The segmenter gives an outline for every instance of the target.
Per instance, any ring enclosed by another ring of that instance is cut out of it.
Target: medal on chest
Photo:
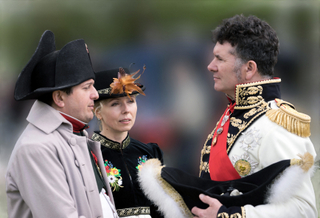
[[[217,142],[218,137],[221,135],[224,130],[224,127],[228,120],[229,120],[231,113],[230,109],[228,109],[228,110],[225,114],[222,119],[219,127],[214,135],[214,137],[212,141],[212,146],[215,146]]]
[[[213,135],[213,140],[212,138],[210,153],[209,161],[210,179],[217,181],[224,181],[236,179],[241,178],[237,172],[234,168],[228,156],[226,147],[227,143],[227,138],[230,120],[230,115],[232,114],[235,104],[228,107],[221,118],[219,122]]]
[[[258,165],[258,162],[254,161],[250,156],[250,151],[252,151],[259,147],[261,143],[260,141],[262,137],[259,130],[255,128],[251,128],[244,132],[243,132],[240,140],[239,141],[240,146],[244,151],[243,155],[237,156],[239,155],[234,155],[230,158],[235,168],[241,177],[247,176],[253,173],[255,169]]]

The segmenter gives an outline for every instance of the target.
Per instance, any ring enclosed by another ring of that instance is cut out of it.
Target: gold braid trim
[[[111,90],[110,86],[109,88],[98,90],[98,94],[109,94]]]
[[[219,218],[230,218],[228,217],[233,218],[246,218],[244,217],[239,213],[231,214],[230,213],[230,217],[228,213],[224,212],[220,213],[216,216]]]
[[[277,109],[273,109],[269,110],[266,114],[269,119],[274,122],[280,125],[286,129],[290,132],[295,134],[301,137],[307,137],[311,135],[310,129],[310,125],[311,119],[308,115],[298,112],[285,102],[279,99],[275,99],[279,108]]]
[[[221,213],[220,213],[216,216],[219,218],[229,218],[229,214],[225,212]]]
[[[234,214],[233,214],[229,217],[232,218],[242,218],[241,214],[240,213],[236,213]]]
[[[202,171],[209,172],[209,169],[208,162],[203,162],[203,156],[206,154],[210,154],[211,146],[212,145],[207,145],[207,142],[211,139],[213,138],[214,133],[216,129],[216,126],[213,131],[209,134],[205,142],[202,150],[201,151],[200,164],[199,169],[200,167],[199,174],[199,178],[201,175]],[[217,126],[219,122],[215,125]]]
[[[150,207],[131,207],[133,208],[129,208],[117,209],[118,216],[121,217],[133,216],[146,215],[150,215]]]
[[[293,165],[297,165],[301,167],[304,171],[305,172],[306,172],[312,167],[314,163],[314,159],[312,155],[308,152],[307,151],[304,155],[298,154],[298,156],[302,159],[291,159],[290,163],[291,167]]]
[[[244,206],[241,207],[242,214],[242,218],[246,218],[246,212]]]
[[[194,217],[189,209],[185,203],[181,195],[167,182],[161,177],[161,172],[163,167],[158,159],[149,159],[145,164],[155,165],[157,166],[153,169],[156,171],[157,171],[156,177],[158,181],[164,192],[172,198],[177,204],[184,214],[185,217],[193,218]]]

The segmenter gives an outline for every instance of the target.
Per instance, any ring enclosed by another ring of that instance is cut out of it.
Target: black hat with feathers
[[[98,92],[99,96],[99,100],[111,98],[122,97],[127,96],[134,95],[139,93],[144,95],[143,91],[145,90],[145,86],[135,81],[141,76],[134,77],[139,71],[133,72],[135,73],[130,73],[128,69],[119,67],[121,68],[95,72],[96,80],[94,86]]]

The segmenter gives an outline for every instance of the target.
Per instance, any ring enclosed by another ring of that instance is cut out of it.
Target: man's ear
[[[64,96],[63,98],[64,93],[60,90],[57,90],[53,92],[52,95],[53,102],[60,108],[63,108],[65,104],[64,101]]]
[[[246,65],[245,79],[248,81],[252,80],[252,78],[253,78],[258,75],[255,74],[258,74],[258,71],[256,62],[252,60],[251,60],[247,62]]]

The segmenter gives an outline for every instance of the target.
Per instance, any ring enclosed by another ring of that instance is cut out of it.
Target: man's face
[[[62,111],[63,112],[83,122],[88,123],[93,118],[93,114],[94,100],[98,99],[99,96],[96,90],[93,85],[94,85],[94,80],[90,79],[72,88],[72,93],[68,95],[65,93],[63,94],[64,104]]]
[[[230,43],[226,42],[222,44],[217,42],[213,50],[214,57],[210,64],[207,67],[209,71],[213,72],[213,78],[215,83],[214,87],[216,91],[219,91],[234,97],[235,87],[238,84],[244,82],[244,76],[242,71],[242,67],[239,61],[240,59],[235,56],[235,49]]]

